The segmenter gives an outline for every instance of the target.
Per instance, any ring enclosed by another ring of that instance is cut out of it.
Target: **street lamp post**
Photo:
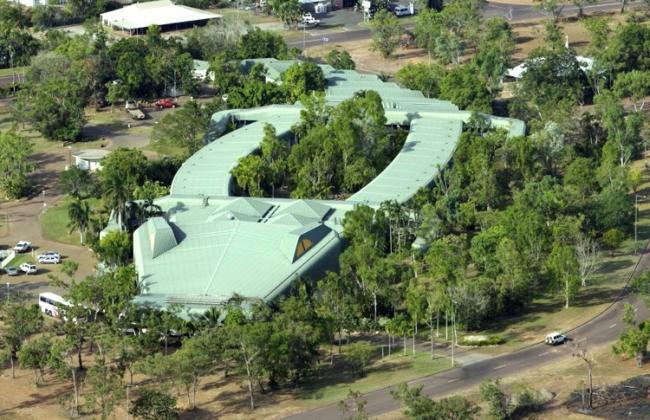
[[[452,305],[452,334],[451,339],[452,337],[451,344],[451,364],[452,368],[455,367],[454,349],[455,345],[455,333],[454,335],[455,327],[455,306],[456,302],[452,299],[451,301]]]
[[[647,197],[644,195],[639,194],[635,194],[635,211],[634,232],[634,253],[637,254],[637,250],[638,228],[638,200],[639,198],[644,199]]]

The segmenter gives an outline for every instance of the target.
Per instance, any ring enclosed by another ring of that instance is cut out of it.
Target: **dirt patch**
[[[424,49],[413,47],[408,48],[398,47],[392,57],[388,59],[384,59],[377,53],[371,50],[372,40],[366,39],[314,46],[306,49],[306,56],[323,59],[329,51],[336,48],[348,50],[360,71],[378,74],[382,73],[393,75],[403,66],[410,63],[429,62],[429,57]],[[512,59],[515,64],[521,62],[527,58],[530,52],[544,43],[544,28],[543,21],[518,22],[512,25],[516,43],[516,49]],[[563,33],[568,37],[569,45],[577,50],[579,54],[584,52],[588,45],[590,40],[588,33],[581,22],[574,19],[568,19],[559,23]],[[615,27],[619,23],[624,21],[625,17],[619,14],[611,14],[611,27]],[[462,57],[461,61],[466,62],[472,57],[469,53]],[[531,0],[513,0],[529,3]]]
[[[617,384],[594,388],[593,405],[593,410],[584,410],[585,404],[583,400],[583,396],[581,392],[574,392],[570,400],[567,404],[567,408],[572,411],[610,419],[637,418],[635,419],[650,418],[650,399],[648,399],[650,388],[650,375],[641,375]]]

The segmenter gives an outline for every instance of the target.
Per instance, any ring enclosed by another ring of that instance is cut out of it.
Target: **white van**
[[[43,313],[49,316],[56,317],[61,317],[63,312],[66,307],[71,307],[72,305],[62,297],[54,293],[47,292],[39,294],[39,307]]]

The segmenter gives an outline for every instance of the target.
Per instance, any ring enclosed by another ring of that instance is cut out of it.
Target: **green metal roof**
[[[432,183],[440,167],[447,165],[453,155],[464,122],[472,116],[470,112],[460,111],[451,102],[424,98],[420,92],[403,89],[393,83],[384,83],[376,76],[322,66],[327,82],[326,101],[333,106],[361,90],[375,90],[381,95],[388,124],[397,124],[411,127],[404,146],[392,162],[372,181],[346,201],[306,200],[231,197],[233,182],[231,174],[239,159],[255,151],[263,137],[264,123],[272,124],[280,137],[290,133],[291,128],[300,118],[301,105],[276,105],[244,110],[226,110],[214,114],[206,139],[207,144],[184,163],[174,178],[169,196],[155,201],[165,212],[165,218],[152,218],[134,233],[134,259],[144,293],[135,300],[165,306],[171,303],[181,303],[196,311],[222,303],[236,293],[241,296],[274,299],[298,276],[318,277],[329,269],[335,269],[342,244],[340,236],[344,214],[360,202],[375,206],[386,200],[407,201],[421,188]],[[295,62],[262,59],[244,61],[243,66],[249,69],[256,61],[266,65],[268,81],[279,81],[281,73]],[[512,135],[523,135],[525,128],[522,121],[486,116],[494,126],[505,128]],[[233,131],[223,134],[233,120],[245,125]]]

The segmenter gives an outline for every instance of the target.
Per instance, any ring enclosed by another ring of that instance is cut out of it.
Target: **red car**
[[[154,106],[158,109],[169,108],[176,108],[177,104],[171,99],[159,99],[159,100],[155,102]]]

